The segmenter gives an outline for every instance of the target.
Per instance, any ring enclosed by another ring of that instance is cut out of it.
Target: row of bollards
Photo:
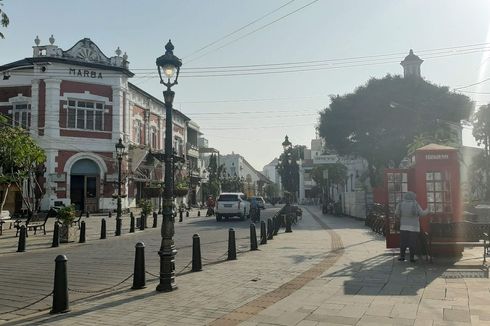
[[[58,255],[55,260],[55,270],[52,308],[50,314],[69,312],[68,282],[67,271],[67,257],[64,255]],[[144,250],[145,246],[143,242],[138,242],[135,246],[135,254],[133,280],[133,284],[131,289],[141,289],[146,287],[146,281],[145,258]],[[267,230],[265,221],[261,221],[260,245],[266,244],[268,240],[272,240],[273,236],[277,234],[284,220],[286,227],[286,232],[292,232],[291,227],[291,220],[289,216],[283,217],[276,216],[267,220]],[[200,243],[200,237],[197,233],[193,235],[192,258],[192,272],[197,272],[202,270],[202,263]],[[235,230],[230,227],[228,239],[228,255],[227,260],[237,260]],[[255,226],[252,222],[250,226],[250,250],[258,250],[257,238]],[[25,250],[25,238],[26,230],[24,226],[20,229],[20,237],[24,239],[24,248],[21,247],[21,243],[19,241],[19,251]],[[83,221],[81,227],[80,242],[85,241],[85,223]],[[102,219],[101,236],[105,238],[105,219]],[[55,225],[55,233],[59,233],[59,227],[57,223]],[[133,223],[135,217],[131,215]],[[53,246],[55,246],[55,241],[53,238]],[[143,219],[140,223],[144,223]]]

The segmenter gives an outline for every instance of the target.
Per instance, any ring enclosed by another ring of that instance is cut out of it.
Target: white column
[[[59,138],[60,136],[59,120],[60,102],[60,88],[61,80],[53,79],[45,79],[46,89],[46,94],[45,98],[46,103],[45,110],[45,123],[44,134],[48,137],[47,141],[51,143],[53,142],[54,138]]]
[[[31,136],[37,138],[38,134],[38,129],[39,107],[39,80],[33,79],[31,83],[31,113],[30,130]]]
[[[124,123],[125,141],[129,143],[131,131],[130,130],[130,123],[132,115],[131,114],[129,96],[130,96],[129,91],[128,93],[126,89],[125,94],[125,102],[124,119]]]
[[[44,185],[45,193],[41,201],[41,209],[46,210],[53,206],[54,202],[57,198],[55,191],[56,183],[52,180],[51,175],[55,174],[55,169],[57,165],[56,161],[56,157],[58,152],[57,150],[49,149],[45,149],[46,158],[47,158],[45,163],[46,169],[44,176],[46,180]]]
[[[113,93],[113,97],[112,102],[113,102],[112,113],[112,139],[114,143],[118,141],[121,136],[122,130],[122,125],[123,117],[122,119],[123,111],[123,88],[119,85],[117,86],[112,86]]]

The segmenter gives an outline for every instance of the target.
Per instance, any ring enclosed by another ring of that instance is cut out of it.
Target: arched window
[[[157,128],[153,126],[152,126],[150,130],[151,148],[156,149],[158,148],[158,137]]]

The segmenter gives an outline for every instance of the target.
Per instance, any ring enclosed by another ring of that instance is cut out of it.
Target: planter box
[[[59,229],[60,239],[60,243],[67,243],[76,241],[76,228],[72,226],[69,226],[61,224]]]

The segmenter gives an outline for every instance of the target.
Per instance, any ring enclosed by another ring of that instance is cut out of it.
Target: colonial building
[[[55,45],[55,40],[52,35],[48,45],[41,45],[41,41],[36,36],[33,56],[0,66],[0,74],[4,75],[0,83],[0,113],[7,116],[13,126],[20,126],[28,130],[37,143],[45,150],[47,156],[46,169],[39,181],[42,189],[40,201],[42,210],[57,204],[73,204],[79,209],[91,212],[113,210],[116,204],[115,197],[118,179],[118,163],[115,152],[115,145],[121,138],[128,154],[122,160],[123,186],[123,208],[137,205],[138,200],[144,196],[158,199],[163,179],[163,163],[148,153],[161,153],[164,147],[165,121],[165,108],[163,102],[128,81],[135,75],[129,69],[128,56],[118,48],[113,57],[108,57],[89,38],[84,38],[66,51]],[[198,152],[196,148],[199,135],[199,126],[176,109],[173,120],[174,152],[185,159],[189,157],[188,163],[181,166],[177,178],[188,179],[192,195],[197,191]]]

